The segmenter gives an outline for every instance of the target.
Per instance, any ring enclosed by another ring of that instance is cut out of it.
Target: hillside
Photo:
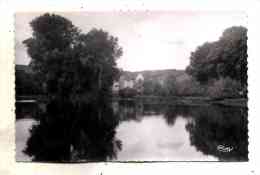
[[[188,76],[185,72],[184,70],[168,69],[166,70],[154,70],[136,71],[137,72],[123,71],[122,74],[124,76],[126,76],[132,79],[136,79],[135,78],[138,74],[142,74],[145,80],[150,81],[165,81],[167,77],[171,76],[175,77],[178,81],[181,81],[188,78]]]

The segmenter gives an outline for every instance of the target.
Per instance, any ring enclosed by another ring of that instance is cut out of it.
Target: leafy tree
[[[195,78],[189,77],[185,79],[176,83],[176,94],[180,96],[202,96],[206,95],[205,92],[205,87],[197,81],[193,79]]]
[[[90,102],[97,99],[100,97],[107,97],[111,95],[111,88],[113,80],[118,72],[115,60],[122,55],[122,49],[119,47],[117,38],[102,30],[93,29],[85,35],[67,19],[58,15],[47,13],[36,18],[30,23],[33,33],[32,37],[24,41],[24,43],[27,47],[28,53],[32,59],[30,65],[34,71],[34,75],[39,79],[39,86],[43,87],[46,93],[51,97],[61,97],[76,102],[80,100],[84,100]]]
[[[229,78],[222,78],[216,81],[211,85],[209,85],[207,94],[211,97],[218,98],[233,97],[237,97],[241,96],[240,92],[242,91],[242,87],[240,83],[239,82],[232,79],[228,77]]]
[[[146,95],[155,95],[153,94],[154,92],[154,84],[152,80],[145,80],[143,84],[144,89],[143,94]]]
[[[206,42],[206,43],[196,49],[195,52],[192,52],[190,58],[190,65],[187,67],[186,72],[191,75],[195,77],[198,81],[203,83],[208,82],[209,79],[212,78],[218,78],[218,76],[216,72],[216,66],[211,59],[212,58],[213,60],[213,57],[208,57],[208,55],[212,54],[212,49],[214,49],[216,44],[217,43],[210,43]]]
[[[204,83],[208,83],[209,80],[229,77],[237,81],[243,85],[245,88],[247,84],[247,28],[240,26],[235,26],[225,30],[219,40],[215,42],[208,42],[198,47],[195,51],[191,53],[190,60],[190,65],[187,67],[186,72],[195,77],[199,82]]]
[[[16,96],[23,95],[32,95],[41,93],[40,90],[34,82],[34,77],[30,74],[23,71],[16,70],[15,73],[15,84]]]
[[[161,83],[156,80],[144,80],[143,85],[143,90],[144,88],[143,93],[145,95],[150,95],[161,96],[165,96],[167,93],[166,87],[164,87]]]
[[[166,91],[165,89],[167,95],[176,95],[177,91],[177,84],[176,86],[177,80],[175,76],[170,76],[172,75],[168,76],[166,80],[165,87]]]
[[[190,76],[188,76],[184,78],[179,79],[174,76],[169,76],[166,80],[165,87],[166,91],[166,95],[175,96],[202,96],[206,95],[205,92],[205,87],[202,85],[200,83]]]
[[[220,41],[220,42],[224,47],[222,55],[222,65],[225,67],[217,71],[219,74],[224,77],[229,77],[240,82],[243,86],[247,85],[247,29],[243,27],[232,27],[227,29],[223,32],[222,38],[221,36]]]

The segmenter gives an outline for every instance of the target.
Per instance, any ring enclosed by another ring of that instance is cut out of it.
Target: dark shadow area
[[[190,136],[191,144],[193,145],[200,151],[207,155],[212,155],[218,157],[220,161],[248,161],[248,130],[247,126],[248,122],[247,117],[247,109],[245,108],[217,106],[210,106],[206,108],[194,108],[192,111],[193,120],[186,125],[186,129],[190,132]]]
[[[122,146],[120,140],[115,139],[115,129],[119,122],[118,117],[114,115],[111,107],[107,103],[99,104],[88,104],[80,103],[75,105],[67,101],[53,100],[46,105],[46,111],[43,111],[38,118],[38,125],[34,125],[31,131],[31,135],[27,142],[27,146],[24,152],[28,155],[33,157],[33,161],[60,162],[69,162],[92,161],[107,161],[116,158],[117,152]]]

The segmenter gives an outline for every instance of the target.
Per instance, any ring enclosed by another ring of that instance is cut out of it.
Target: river
[[[100,113],[100,108],[96,111],[92,109],[87,111],[81,111],[78,119],[71,120],[66,118],[71,112],[56,111],[48,113],[51,117],[47,119],[33,119],[29,111],[34,111],[33,115],[37,114],[37,110],[33,109],[29,110],[21,110],[24,105],[20,105],[17,115],[22,115],[27,117],[17,116],[16,125],[16,161],[73,162],[98,161],[248,161],[247,108],[213,105],[189,105],[189,106],[165,104],[145,104],[141,102],[136,102],[123,101],[119,102],[113,102],[111,112],[108,108]],[[18,113],[21,111],[27,111],[26,115]],[[29,106],[23,108],[35,108],[35,105]]]

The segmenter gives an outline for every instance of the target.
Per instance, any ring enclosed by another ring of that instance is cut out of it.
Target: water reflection
[[[196,146],[197,150],[201,151],[205,154],[213,155],[219,158],[219,160],[226,161],[248,161],[248,148],[247,111],[245,108],[223,107],[214,107],[210,106],[206,108],[196,108],[192,111],[193,121],[188,123],[186,126],[187,129],[190,133],[190,139],[192,145]],[[226,149],[218,149],[219,146],[227,148],[230,148],[230,150]]]
[[[248,161],[248,151],[247,108],[211,105],[199,106],[164,105],[152,104],[142,104],[142,108],[138,112],[137,104],[133,103],[124,103],[121,107],[123,111],[121,115],[125,116],[127,119],[119,125],[118,134],[123,144],[123,154],[119,153],[120,159],[127,160],[152,160],[148,158],[153,156],[154,160],[205,160],[209,160],[209,155],[218,158],[215,160],[226,161]],[[190,146],[185,150],[187,151],[193,147],[197,149],[190,152],[190,157],[186,157],[184,158],[175,153],[177,147],[170,145],[179,145],[180,142],[176,143],[171,135],[179,136],[179,140],[183,139],[188,133],[189,140],[185,142]],[[140,153],[136,153],[136,150],[148,151],[147,144],[151,144],[156,141],[159,144],[167,144],[167,149],[171,149],[175,151],[171,151],[168,155],[158,155],[157,158],[154,154],[160,149],[161,153],[165,151],[162,147],[157,147],[153,149],[148,153],[140,157]],[[185,131],[180,128],[176,131],[172,131],[179,125],[182,120],[185,125]],[[195,152],[202,152],[204,158],[197,157],[194,159]],[[167,137],[168,141],[163,143],[160,137]],[[165,126],[161,123],[163,118],[168,126]],[[149,134],[153,136],[151,140],[149,140]],[[135,148],[127,146],[135,144]],[[148,129],[152,126],[156,126],[151,130]],[[144,143],[136,139],[143,139]],[[132,143],[129,143],[129,139],[132,138]],[[149,132],[146,136],[145,132],[148,130]],[[226,149],[219,149],[219,147],[223,147]],[[139,138],[140,135],[145,136]],[[166,130],[167,128],[171,130]]]
[[[47,104],[46,111],[42,112],[39,118],[39,125],[34,125],[31,131],[31,135],[27,142],[27,146],[24,152],[33,157],[33,161],[52,161],[56,162],[77,161],[105,161],[116,157],[116,152],[121,149],[121,142],[115,138],[115,128],[118,124],[119,121],[117,116],[113,115],[112,108],[106,104],[80,104],[74,105],[71,103],[64,101],[63,102],[54,100]]]
[[[80,103],[76,105],[65,101],[57,100],[53,100],[44,107],[37,111],[35,118],[38,122],[34,124],[26,141],[27,147],[23,150],[27,155],[32,157],[34,161],[68,162],[91,161],[102,161],[117,160],[121,161],[128,160],[142,161],[146,160],[155,161],[164,160],[169,161],[174,160],[193,161],[209,161],[213,160],[230,161],[248,161],[247,108],[216,106],[185,106],[150,104],[145,104],[140,101],[125,101],[109,103],[95,103],[90,104]],[[225,151],[217,149],[219,145],[226,147],[232,147],[232,151]]]

